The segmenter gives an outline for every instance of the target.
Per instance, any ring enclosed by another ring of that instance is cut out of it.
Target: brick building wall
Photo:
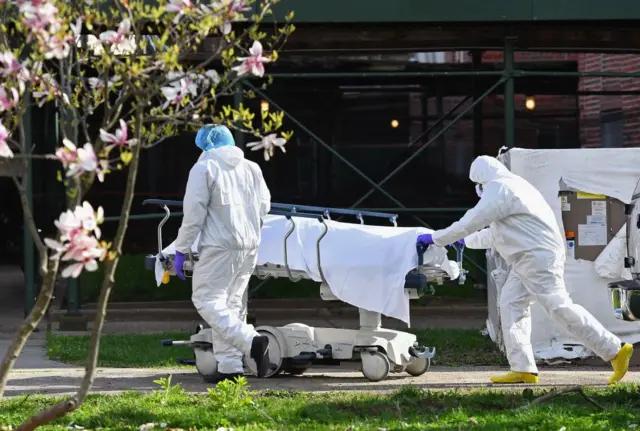
[[[523,148],[551,148],[580,146],[579,117],[578,101],[575,96],[561,96],[535,95],[536,108],[532,111],[525,109],[525,95],[516,95],[515,107],[516,111],[516,124],[515,137],[517,146]],[[482,145],[477,148],[474,142],[472,114],[452,126],[439,141],[432,144],[428,150],[430,163],[435,166],[444,166],[447,172],[465,176],[469,165],[477,153],[496,155],[500,147],[504,146],[504,99],[501,94],[487,96],[482,102],[483,122]],[[578,61],[578,55],[562,53],[542,53],[516,52],[515,61]],[[426,105],[427,115],[432,116],[447,112],[459,102],[463,97],[443,97],[441,108],[435,97],[431,97]],[[471,54],[464,52],[448,52],[443,60],[447,63],[462,63],[471,62]],[[482,61],[486,63],[503,62],[503,53],[499,51],[484,52]],[[412,116],[416,117],[425,114],[420,102],[416,101],[412,106]],[[427,128],[427,125],[416,121],[412,128],[412,136]],[[459,111],[472,102],[467,102]]]
[[[640,146],[640,95],[586,95],[577,97],[577,104],[579,111],[579,132],[580,146],[589,147],[612,146]],[[640,72],[640,55],[589,54],[537,52],[515,52],[515,61],[577,61],[579,71],[593,72],[597,71],[614,72]],[[618,78],[582,77],[579,81],[579,91],[640,91],[640,79]],[[569,107],[570,103],[567,97],[539,96],[536,99],[536,109],[547,109],[560,106]],[[482,61],[487,63],[503,61],[503,53],[499,51],[483,52]],[[448,53],[447,62],[471,62],[471,57],[468,53],[462,56],[458,53]],[[517,105],[524,103],[520,95],[516,101]]]
[[[617,95],[613,96],[592,95],[581,97],[581,138],[583,145],[588,147],[611,146],[640,146],[640,96],[634,95]],[[579,71],[630,72],[640,71],[640,55],[633,55],[582,54],[579,59]],[[640,91],[640,80],[625,78],[608,78],[589,77],[580,79],[580,91]]]

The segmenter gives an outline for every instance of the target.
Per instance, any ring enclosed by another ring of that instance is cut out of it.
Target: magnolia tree
[[[94,271],[103,263],[105,276],[102,283],[85,377],[77,394],[64,402],[50,407],[24,424],[22,429],[32,429],[77,408],[90,390],[97,360],[99,341],[107,304],[128,223],[141,151],[184,131],[196,130],[205,123],[224,124],[257,137],[249,148],[263,151],[265,159],[272,158],[275,146],[283,151],[290,134],[281,131],[283,113],[263,111],[259,122],[247,107],[222,105],[221,98],[238,91],[238,81],[244,78],[263,78],[262,86],[270,82],[264,78],[266,65],[277,60],[277,52],[293,29],[290,13],[282,25],[261,26],[277,0],[154,0],[0,0],[0,159],[18,164],[26,170],[29,158],[40,157],[60,165],[58,179],[66,185],[67,209],[56,221],[57,235],[52,238],[40,238],[28,204],[24,177],[18,172],[14,178],[22,202],[26,229],[30,229],[39,255],[39,269],[43,282],[34,308],[25,321],[0,366],[0,399],[11,369],[27,339],[39,323],[51,301],[56,276],[77,277],[84,271]],[[95,208],[83,198],[95,181],[108,181],[108,174],[116,170],[127,170],[127,181],[116,235],[108,242],[102,238],[100,226],[105,216],[101,207]],[[60,141],[54,154],[40,154],[26,138],[24,116],[35,104],[41,107],[48,103],[55,104],[59,117]],[[208,43],[207,57],[193,55]]]

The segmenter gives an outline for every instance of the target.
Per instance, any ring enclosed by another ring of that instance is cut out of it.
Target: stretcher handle
[[[182,207],[183,205],[183,201],[172,200],[154,199],[147,199],[142,202],[142,206],[149,205],[165,206],[170,207]]]
[[[418,243],[416,244],[416,248],[418,259],[418,267],[423,266],[424,262],[424,254],[427,250],[429,246],[429,245]]]
[[[285,268],[287,272],[289,279],[294,283],[299,281],[304,277],[300,276],[295,278],[292,273],[289,266],[288,259],[288,240],[291,235],[294,231],[296,226],[294,218],[295,217],[287,216],[287,218],[290,222],[291,225],[284,238],[284,258]]]
[[[356,210],[311,206],[290,204],[278,203],[272,203],[271,206],[278,210],[285,210],[293,212],[297,212],[299,210],[309,213],[310,212],[316,212],[326,214],[328,219],[330,214],[345,215],[349,215],[354,216],[362,222],[362,218],[365,217],[381,218],[388,219],[391,223],[395,225],[398,217],[398,214],[376,212]]]
[[[317,219],[315,220],[322,221],[324,220],[322,215],[307,213],[302,213],[289,211],[277,210],[271,210],[269,214],[274,215],[284,216],[290,219],[293,217]]]
[[[461,264],[463,260],[465,245],[456,243],[453,244],[455,245],[453,245],[456,250],[457,260],[458,263]]]
[[[458,283],[461,285],[466,282],[466,277],[467,271],[463,269],[463,263],[465,244],[454,243],[453,245],[456,250],[456,254],[458,266],[459,266],[460,272],[458,279]]]

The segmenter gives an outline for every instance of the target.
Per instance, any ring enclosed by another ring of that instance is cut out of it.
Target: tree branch
[[[587,395],[584,391],[583,386],[574,386],[559,390],[554,388],[548,393],[535,399],[529,403],[517,409],[518,410],[526,409],[546,402],[558,396],[569,393],[575,392],[581,395],[584,399],[595,407],[601,410],[607,410],[602,405],[598,403],[592,398]]]
[[[134,196],[141,150],[141,144],[133,147],[133,157],[130,163],[124,199],[120,215],[120,220],[113,246],[116,256],[113,260],[108,261],[105,266],[105,274],[102,284],[92,331],[90,349],[83,379],[78,391],[73,397],[47,408],[24,422],[16,431],[31,431],[56,419],[64,416],[68,413],[75,410],[83,403],[90,391],[93,384],[98,358],[101,335],[107,311],[108,300],[115,280],[115,274],[122,250],[125,235],[128,227],[129,215]],[[141,113],[136,117],[136,138],[141,139],[140,133]]]

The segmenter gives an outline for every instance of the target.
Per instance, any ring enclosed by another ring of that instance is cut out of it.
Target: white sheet
[[[505,159],[511,171],[527,180],[539,190],[553,209],[562,232],[564,231],[558,194],[560,179],[571,188],[590,193],[608,195],[628,204],[640,176],[640,148],[604,149],[530,150],[515,148],[500,157]],[[640,341],[640,322],[626,322],[615,319],[608,298],[607,284],[613,280],[599,276],[596,270],[596,262],[602,274],[613,274],[620,269],[620,258],[624,258],[624,253],[620,254],[620,240],[613,240],[595,262],[567,258],[565,266],[565,282],[569,293],[573,300],[584,307],[598,319],[604,326],[627,342],[635,343]],[[555,357],[572,358],[576,356],[584,357],[594,355],[586,349],[579,352],[567,352],[562,346],[566,344],[579,344],[562,327],[551,320],[541,308],[534,304],[532,311],[533,326],[532,345],[538,359],[547,359]],[[626,278],[622,272],[620,279]]]
[[[627,254],[626,229],[626,222],[620,229],[614,237],[595,260],[594,265],[596,272],[600,277],[616,280],[632,280],[632,275],[630,269],[624,267],[624,259]]]
[[[351,305],[398,319],[410,325],[409,300],[404,290],[405,275],[418,264],[415,245],[417,235],[431,231],[424,228],[381,227],[338,222],[329,220],[327,233],[321,242],[320,254],[323,273],[333,294],[342,301]],[[288,240],[288,264],[291,269],[304,271],[312,280],[321,281],[317,260],[317,240],[324,229],[321,223],[314,219],[295,218],[296,228]],[[262,230],[262,240],[259,251],[258,264],[263,265],[267,263],[284,265],[284,237],[291,224],[285,217],[269,215],[265,218]],[[456,263],[448,260],[446,248],[431,246],[424,256],[424,265],[440,265],[453,280],[459,276],[459,269]],[[160,286],[163,270],[158,260],[156,266],[156,281]],[[175,247],[173,243],[163,250],[163,254],[175,254]],[[198,249],[195,243],[192,251]]]

